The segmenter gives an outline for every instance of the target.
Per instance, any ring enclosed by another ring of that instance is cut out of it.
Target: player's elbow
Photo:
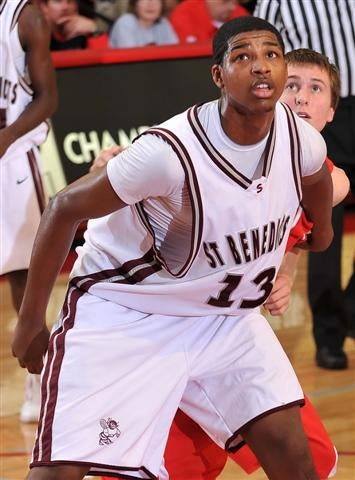
[[[59,225],[63,224],[63,223],[67,224],[78,225],[85,218],[80,218],[77,211],[75,207],[75,201],[72,194],[70,190],[67,187],[57,193],[50,201],[47,208],[48,213],[55,223]]]
[[[327,250],[330,246],[333,240],[334,234],[332,226],[331,227],[331,223],[328,228],[325,228],[320,231],[314,228],[312,229],[311,234],[311,239],[312,239],[309,250],[313,252],[321,252]]]
[[[335,166],[331,176],[332,177],[333,187],[333,206],[335,206],[341,202],[346,197],[349,192],[350,188],[350,182],[347,176],[343,170]]]
[[[58,107],[58,93],[56,89],[52,89],[54,90],[48,93],[50,94],[47,97],[46,106],[47,104],[47,116],[48,118],[52,116],[56,111]]]

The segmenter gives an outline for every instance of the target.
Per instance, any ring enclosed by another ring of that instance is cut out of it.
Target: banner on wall
[[[46,142],[41,149],[45,165],[45,179],[50,196],[63,187],[88,172],[91,163],[97,154],[114,143],[126,146],[139,134],[150,126],[161,122],[195,104],[217,98],[218,92],[211,79],[211,58],[179,58],[129,63],[120,63],[57,69],[57,78],[59,93],[59,107],[52,119],[52,130]]]

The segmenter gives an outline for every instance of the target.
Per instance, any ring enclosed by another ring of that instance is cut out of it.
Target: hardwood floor
[[[296,281],[291,307],[284,317],[270,318],[271,324],[277,333],[298,374],[304,389],[312,400],[339,452],[339,464],[336,480],[355,480],[355,342],[351,339],[347,339],[345,347],[349,360],[349,369],[341,371],[330,371],[317,368],[314,363],[314,348],[311,332],[310,314],[306,299],[305,284],[306,254],[301,262]],[[20,424],[18,414],[22,401],[25,372],[19,368],[16,361],[12,358],[9,345],[16,319],[11,306],[8,284],[1,280],[0,285],[1,324],[0,351],[1,368],[0,427],[0,480],[20,480],[24,479],[35,432],[35,425]],[[262,480],[268,478],[260,471],[248,477],[232,462],[228,462],[224,471],[218,480],[241,480],[247,478],[254,480]],[[355,248],[355,234],[349,234],[344,237],[343,278],[344,284],[350,274],[350,270]],[[48,318],[54,318],[61,305],[64,296],[66,279],[63,275],[57,282],[48,312]]]

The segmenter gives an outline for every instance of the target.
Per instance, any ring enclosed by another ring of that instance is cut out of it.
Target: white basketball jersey
[[[14,122],[24,110],[28,104],[32,101],[33,93],[30,82],[27,75],[26,64],[26,55],[21,45],[18,34],[18,19],[21,12],[29,0],[0,0],[0,108],[0,129],[8,126]],[[11,145],[5,156],[11,155],[19,146],[24,151],[28,151],[34,146],[39,145],[45,140],[48,130],[47,122],[43,122]]]
[[[242,315],[263,304],[270,292],[284,253],[289,232],[298,214],[301,196],[300,181],[300,162],[301,154],[295,118],[288,107],[278,104],[266,146],[261,177],[252,181],[235,169],[211,144],[199,119],[199,105],[147,131],[142,135],[156,135],[164,139],[175,152],[184,170],[190,210],[188,234],[168,234],[175,229],[173,214],[164,239],[156,242],[154,226],[145,208],[145,201],[127,207],[104,218],[89,222],[85,245],[79,249],[79,256],[72,273],[71,280],[77,287],[100,297],[143,312],[173,315],[199,316],[213,314]]]

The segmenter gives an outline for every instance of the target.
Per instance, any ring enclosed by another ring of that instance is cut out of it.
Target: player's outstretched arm
[[[331,218],[333,198],[333,188],[332,181],[328,166],[324,163],[318,172],[312,175],[302,178],[302,206],[307,218],[313,225],[311,232],[304,247],[312,251],[322,251],[329,247],[333,237],[333,231],[331,222]]]
[[[48,335],[45,325],[45,314],[51,291],[57,276],[65,260],[71,246],[77,227],[82,221],[103,216],[127,206],[117,195],[111,186],[105,169],[100,169],[81,178],[57,194],[51,201],[43,214],[33,248],[24,298],[21,307],[12,345],[13,354],[17,357],[21,366],[27,368],[34,373],[40,373],[43,365],[43,356],[47,347]]]
[[[54,68],[52,62],[49,48],[50,36],[49,28],[45,19],[42,13],[36,5],[28,3],[24,8],[20,15],[18,23],[19,38],[22,46],[26,54],[27,67],[31,83],[31,87],[34,92],[33,99],[19,117],[10,125],[0,131],[1,138],[0,147],[0,157],[4,154],[10,145],[19,138],[37,126],[53,114],[57,107],[57,92]]]

